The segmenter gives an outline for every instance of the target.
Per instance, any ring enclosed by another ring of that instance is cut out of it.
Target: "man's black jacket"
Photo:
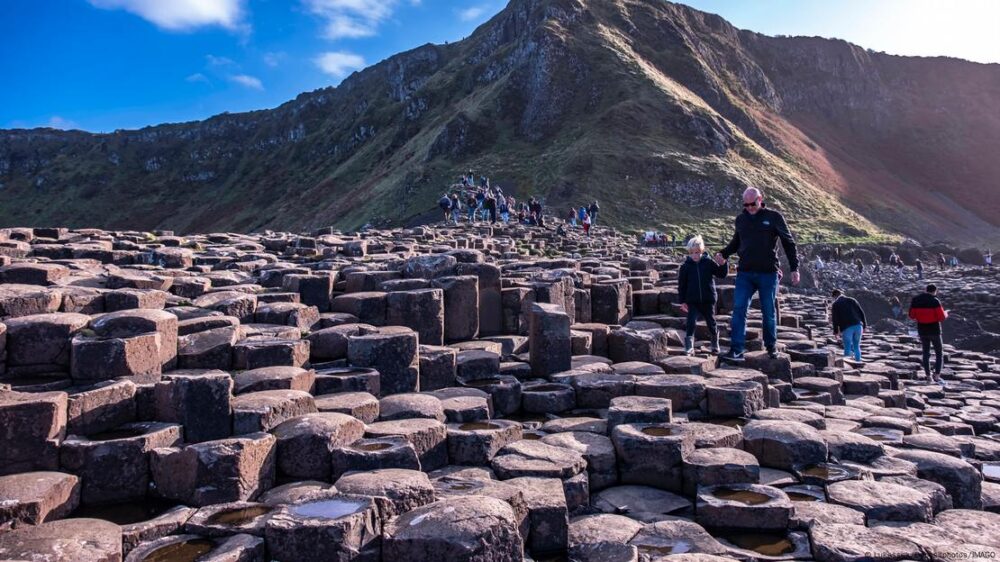
[[[843,295],[835,300],[831,307],[831,323],[835,334],[839,334],[848,328],[860,324],[867,327],[866,318],[864,312],[857,300]]]
[[[795,242],[782,215],[776,211],[763,208],[754,215],[745,210],[735,218],[735,232],[731,241],[721,252],[727,259],[734,254],[739,254],[738,272],[775,273],[779,268],[777,246],[779,239],[788,259],[791,271],[798,270],[798,261]]]
[[[679,270],[678,281],[678,292],[681,302],[687,304],[713,304],[717,302],[717,292],[714,277],[725,278],[728,274],[728,264],[717,265],[706,253],[696,262],[689,256],[681,266]]]

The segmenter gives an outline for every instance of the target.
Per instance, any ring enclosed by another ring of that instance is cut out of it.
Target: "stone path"
[[[590,238],[522,227],[462,227],[341,233],[326,229],[312,235],[215,233],[195,236],[63,229],[7,229],[0,237],[0,560],[479,561],[522,560],[951,560],[994,557],[1000,548],[1000,365],[989,355],[947,347],[943,387],[921,380],[917,341],[906,334],[872,333],[864,339],[865,364],[844,360],[826,322],[826,298],[801,292],[783,295],[777,360],[762,351],[759,314],[750,314],[747,362],[726,366],[708,353],[706,327],[699,326],[698,354],[684,357],[676,285],[677,260],[602,227]],[[734,288],[720,287],[720,318],[725,346]]]

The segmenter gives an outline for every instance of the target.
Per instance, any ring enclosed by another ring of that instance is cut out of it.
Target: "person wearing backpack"
[[[446,224],[451,216],[452,206],[452,201],[450,197],[445,193],[439,200],[439,208],[441,208],[443,212],[443,219]]]
[[[681,301],[681,311],[687,314],[685,344],[685,353],[691,356],[694,352],[694,343],[696,324],[699,315],[704,318],[710,333],[712,344],[712,353],[720,353],[719,334],[714,312],[717,299],[715,278],[723,279],[728,276],[728,263],[718,263],[710,258],[705,249],[705,244],[702,236],[695,236],[687,243],[688,255],[678,272],[678,297]]]
[[[600,210],[599,203],[595,200],[589,207],[588,212],[591,217],[592,226],[596,225],[597,216]]]

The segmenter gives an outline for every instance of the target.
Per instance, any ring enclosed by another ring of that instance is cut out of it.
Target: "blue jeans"
[[[861,350],[860,346],[863,332],[863,324],[857,324],[843,330],[842,333],[844,352],[844,357],[853,357],[856,361],[861,361]]]
[[[759,293],[763,321],[764,341],[765,347],[769,350],[775,349],[777,340],[776,303],[778,284],[778,273],[738,272],[735,283],[734,308],[731,325],[731,350],[736,353],[741,353],[745,351],[746,329],[746,320],[752,298],[755,293]]]

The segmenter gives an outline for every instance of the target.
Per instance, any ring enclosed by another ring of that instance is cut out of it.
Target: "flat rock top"
[[[120,526],[103,520],[79,518],[54,521],[35,526],[28,526],[0,535],[0,560],[25,560],[50,562],[73,561],[113,562],[122,560],[122,532]]]

